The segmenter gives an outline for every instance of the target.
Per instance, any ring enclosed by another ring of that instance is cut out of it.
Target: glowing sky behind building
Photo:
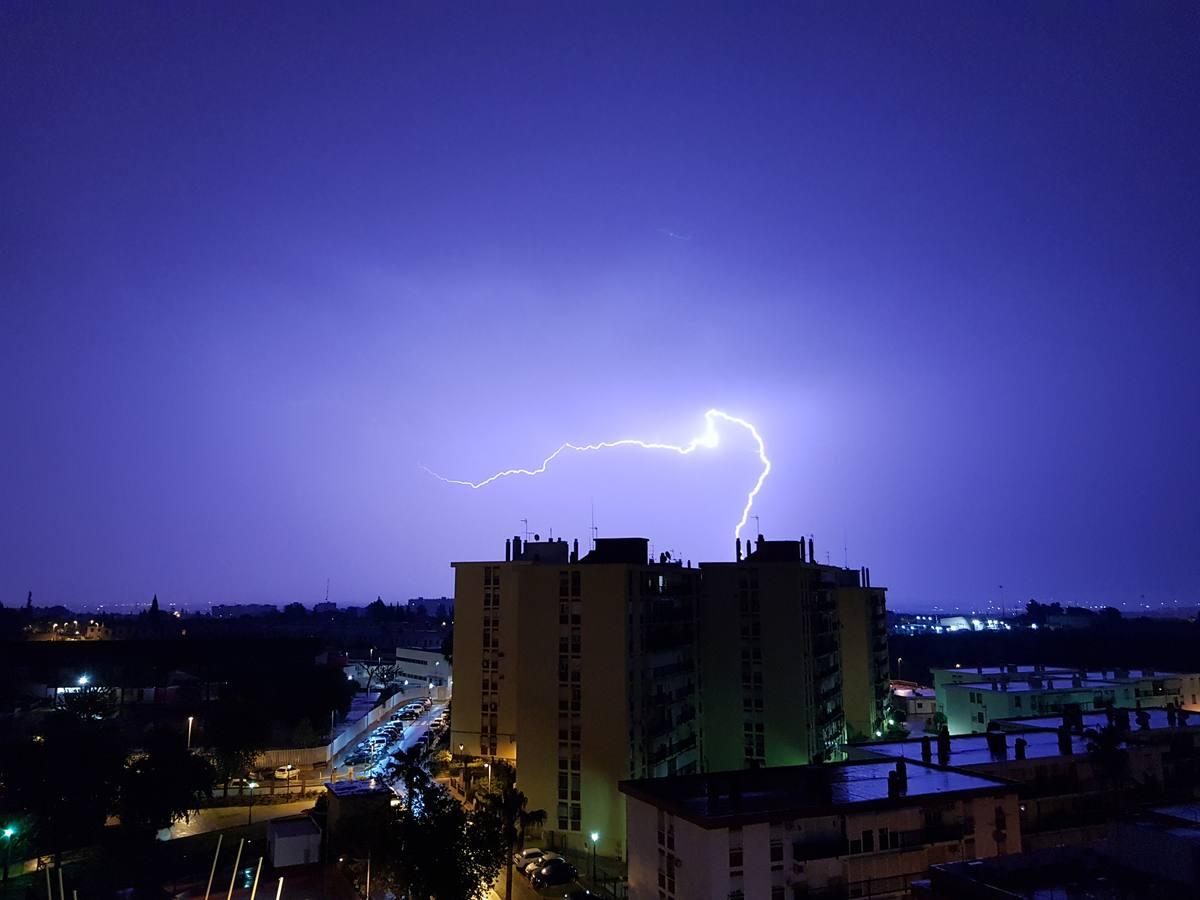
[[[642,535],[682,559],[733,558],[731,528],[760,469],[751,436],[724,430],[719,447],[683,457],[625,448],[561,458],[544,476],[458,491],[420,469],[476,480],[505,467],[536,464],[558,445],[627,438],[685,445],[710,407],[743,417],[761,429],[774,467],[753,509],[769,538],[814,533],[818,558],[870,567],[896,606],[1009,600],[1195,602],[1200,581],[1200,356],[1200,64],[1197,5],[1064,3],[817,6],[524,5],[455,11],[442,5],[58,4],[6,2],[0,12],[0,602],[37,603],[304,601],[362,602],[450,591],[449,560],[495,557],[521,528],[587,540],[593,505],[600,535]]]

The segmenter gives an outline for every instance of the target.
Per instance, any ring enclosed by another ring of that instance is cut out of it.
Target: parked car
[[[531,880],[534,888],[539,888],[555,885],[569,884],[577,879],[578,873],[574,866],[562,859],[557,859],[552,861],[539,870],[535,872]]]
[[[514,865],[519,871],[523,871],[530,864],[541,859],[546,855],[543,849],[535,847],[530,847],[516,852],[513,856],[513,861]]]
[[[288,780],[300,777],[300,772],[292,763],[276,768],[274,772],[274,778],[278,780]]]
[[[525,865],[522,870],[523,874],[530,878],[542,868],[555,860],[560,860],[561,858],[558,854],[551,852],[546,852],[539,858]]]

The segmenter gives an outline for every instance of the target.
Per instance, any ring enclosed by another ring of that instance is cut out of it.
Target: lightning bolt
[[[447,478],[423,465],[424,470],[445,483],[480,489],[498,480],[513,476],[535,476],[543,474],[554,460],[567,451],[590,452],[629,446],[649,450],[664,450],[686,456],[701,448],[712,449],[719,445],[718,419],[749,431],[757,446],[757,455],[762,467],[760,474],[748,493],[741,517],[735,527],[735,537],[739,537],[748,520],[754,502],[772,468],[772,464],[766,454],[764,440],[753,424],[744,419],[714,408],[704,414],[705,430],[685,445],[651,442],[631,438],[580,445],[568,442],[562,444],[533,469],[513,468],[500,471],[478,482]]]

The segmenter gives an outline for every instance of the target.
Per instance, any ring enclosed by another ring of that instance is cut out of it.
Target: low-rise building
[[[932,729],[936,719],[937,708],[936,693],[933,688],[912,682],[893,680],[891,686],[892,708],[903,713],[909,733],[918,734]]]
[[[452,675],[451,664],[439,650],[398,647],[395,651],[395,664],[397,668],[397,678],[402,681],[409,681],[413,684],[426,685],[430,695],[434,700],[443,701],[449,699],[452,692]]]
[[[1066,667],[1006,665],[1002,666],[966,668],[960,666],[932,669],[938,709],[945,717],[951,733],[987,731],[988,723],[995,719],[1059,713],[1066,709],[1098,710],[1108,706],[1133,708],[1173,706],[1200,712],[1200,674],[1116,668],[1099,670],[1071,669]]]
[[[630,900],[782,900],[814,896],[891,898],[905,895],[914,879],[923,877],[931,864],[1017,852],[1021,845],[1017,788],[992,778],[916,762],[888,760],[754,769],[625,782],[620,787],[627,797]]]
[[[272,868],[281,869],[320,863],[321,829],[308,814],[294,815],[271,820],[268,827],[268,850]]]

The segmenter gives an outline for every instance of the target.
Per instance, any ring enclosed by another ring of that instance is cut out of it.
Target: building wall
[[[684,646],[665,649],[646,644],[651,632],[630,632],[646,618],[653,627],[660,583],[693,593],[699,570],[644,564],[516,561],[509,563],[456,563],[455,699],[451,726],[453,750],[461,743],[467,755],[504,758],[516,764],[518,785],[528,798],[529,808],[547,811],[546,841],[583,849],[593,831],[600,833],[599,852],[623,857],[626,852],[625,799],[616,786],[623,779],[681,771],[698,760],[694,725],[677,724],[683,710],[694,705],[694,641],[685,635]],[[493,671],[482,666],[494,658],[498,665],[498,692],[485,697],[482,686]],[[499,643],[485,658],[485,619],[492,620],[488,641]],[[486,736],[494,714],[497,733],[494,752]],[[500,595],[499,611],[482,603],[488,593]],[[657,694],[660,688],[682,696],[668,701]]]
[[[985,732],[992,719],[1036,716],[1060,712],[1068,706],[1076,705],[1085,712],[1101,708],[1104,703],[1133,708],[1137,705],[1132,683],[1092,686],[1047,688],[1032,690],[993,690],[988,686],[966,684],[945,684],[941,692],[944,697],[947,725],[951,734]]]
[[[816,892],[843,889],[841,896],[886,898],[904,896],[913,878],[922,876],[932,864],[1021,852],[1019,800],[1015,790],[944,800],[935,796],[914,798],[911,806],[845,812],[778,822],[761,822],[736,828],[705,828],[661,812],[657,807],[632,797],[628,799],[630,846],[629,871],[629,900],[726,900],[740,889],[745,900],[772,900],[781,895],[790,900],[795,890]],[[659,885],[658,874],[668,868],[671,854],[676,856],[674,893]],[[658,836],[673,827],[673,850]],[[871,849],[865,850],[864,832],[870,832]]]
[[[754,763],[776,766],[810,763],[821,754],[831,754],[844,736],[837,623],[837,607],[833,585],[822,582],[823,568],[790,562],[757,562],[751,559],[735,564],[702,564],[703,579],[698,620],[705,766],[712,771],[742,768]]]
[[[889,691],[889,666],[885,599],[883,588],[841,587],[836,591],[840,628],[843,704],[848,738],[863,737],[870,738],[881,723]]]

